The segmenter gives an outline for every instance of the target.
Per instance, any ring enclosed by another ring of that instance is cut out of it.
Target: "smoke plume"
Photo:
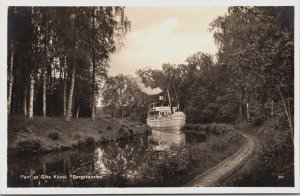
[[[148,86],[147,88],[145,85],[142,81],[143,80],[139,77],[138,77],[136,78],[135,79],[135,80],[140,90],[145,93],[149,95],[155,95],[161,93],[162,91],[161,89],[157,87],[158,88],[153,88],[153,89],[150,87]]]

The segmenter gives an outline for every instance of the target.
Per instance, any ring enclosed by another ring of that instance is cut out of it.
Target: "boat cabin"
[[[167,102],[155,102],[150,105],[150,108],[148,113],[148,117],[153,118],[169,116],[173,114],[177,109],[177,107],[172,107],[172,110],[171,108]]]

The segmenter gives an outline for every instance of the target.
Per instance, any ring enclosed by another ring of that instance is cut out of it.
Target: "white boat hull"
[[[186,120],[186,117],[184,113],[182,112],[175,112],[175,113],[169,116],[153,118],[147,118],[147,125],[153,128],[160,129],[175,130],[179,130],[183,128],[185,124]]]

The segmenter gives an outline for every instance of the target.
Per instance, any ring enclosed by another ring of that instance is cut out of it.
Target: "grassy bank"
[[[294,186],[294,149],[288,127],[284,120],[275,119],[271,119],[262,123],[258,126],[253,123],[244,122],[237,125],[238,129],[245,131],[257,138],[258,146],[254,155],[243,167],[222,183],[222,186],[257,187],[289,187]]]
[[[12,116],[8,123],[8,154],[17,154],[32,153],[56,151],[65,149],[85,147],[99,143],[113,141],[127,136],[141,134],[148,130],[147,125],[139,125],[133,122],[122,120],[118,120],[110,118],[104,118],[98,117],[94,122],[87,118],[72,119],[71,122],[65,122],[62,117],[45,117],[45,118],[37,116],[32,120],[20,115],[21,116]]]

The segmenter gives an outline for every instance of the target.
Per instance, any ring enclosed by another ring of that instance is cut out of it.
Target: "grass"
[[[11,117],[8,123],[8,153],[27,152],[22,149],[27,144],[31,142],[35,144],[39,143],[41,145],[40,148],[36,145],[34,150],[47,152],[51,151],[67,149],[78,146],[78,144],[86,142],[93,142],[90,140],[94,139],[95,143],[116,140],[129,135],[134,135],[142,133],[149,128],[146,126],[138,126],[132,122],[124,120],[118,120],[110,118],[105,118],[97,117],[94,123],[88,118],[73,119],[69,122],[65,122],[62,117],[45,117],[35,116],[33,120],[31,120],[21,115],[16,115]],[[122,132],[120,132],[120,128],[122,128]]]

